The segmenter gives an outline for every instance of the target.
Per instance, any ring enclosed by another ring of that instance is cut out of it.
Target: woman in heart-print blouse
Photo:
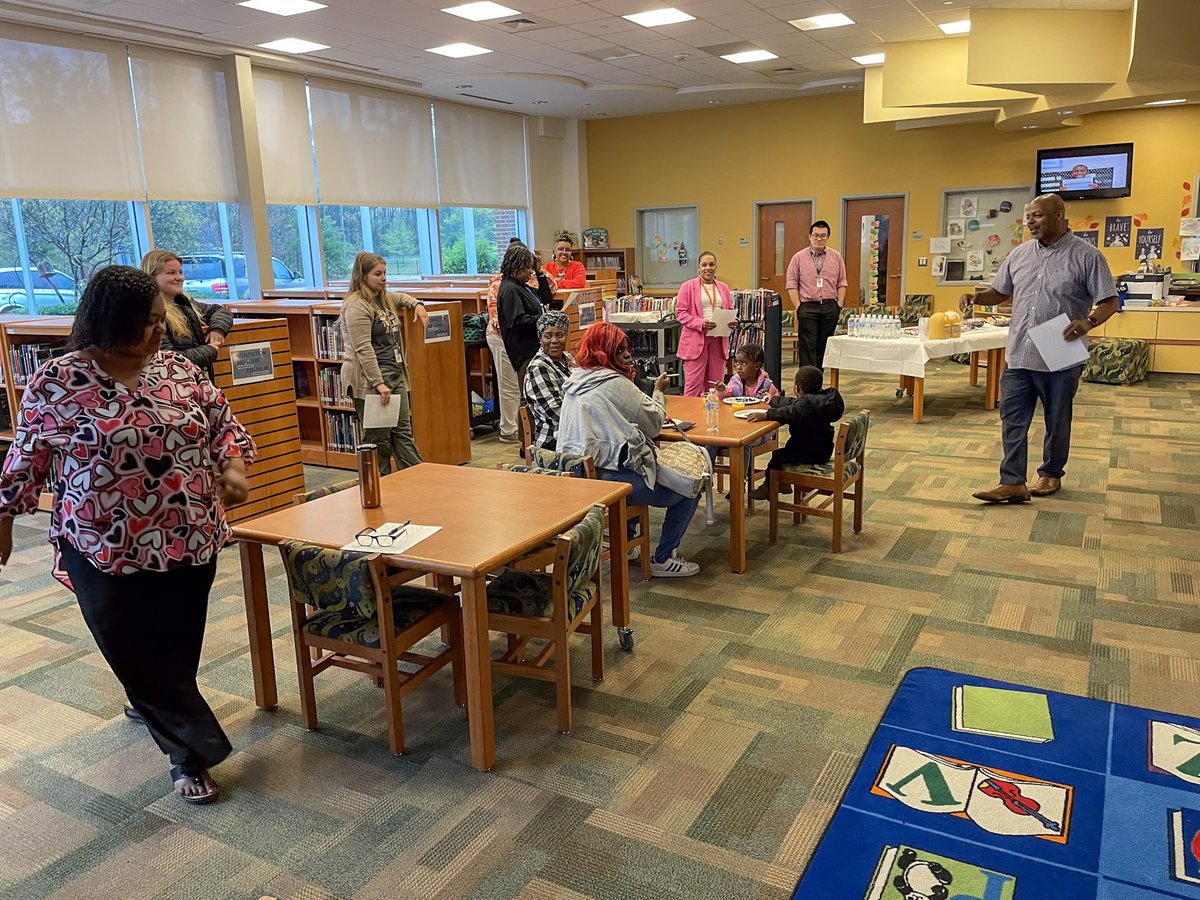
[[[36,511],[41,490],[49,483],[53,496],[49,536],[55,548],[55,573],[77,596],[83,617],[133,706],[125,714],[142,720],[171,763],[175,790],[186,802],[209,802],[217,790],[206,770],[226,757],[232,747],[195,684],[210,592],[218,552],[232,537],[221,504],[243,502],[248,489],[244,469],[256,453],[252,439],[234,417],[224,396],[193,363],[171,352],[159,352],[166,307],[152,277],[131,267],[111,266],[96,273],[81,298],[67,353],[45,364],[25,386],[13,441],[0,474],[0,566],[11,554],[13,517]]]

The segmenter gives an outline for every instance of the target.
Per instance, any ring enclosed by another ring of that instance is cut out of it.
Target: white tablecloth
[[[843,370],[911,376],[924,378],[926,365],[929,360],[957,354],[989,350],[1007,346],[1009,327],[986,326],[966,332],[959,338],[923,341],[914,336],[905,336],[896,340],[835,336],[828,340],[824,361],[827,367]]]

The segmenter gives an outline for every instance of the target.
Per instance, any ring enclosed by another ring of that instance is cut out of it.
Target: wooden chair
[[[406,573],[392,573],[377,554],[365,555],[329,549],[287,540],[279,547],[288,579],[303,720],[308,729],[317,729],[314,677],[331,666],[363,672],[384,685],[389,747],[397,755],[404,751],[401,699],[445,665],[452,664],[455,703],[465,705],[460,615],[457,600],[452,594],[400,584]],[[414,645],[444,626],[450,645],[434,656],[412,652]],[[416,671],[399,671],[399,662],[417,666]],[[316,659],[309,658],[312,647],[320,651]]]
[[[592,679],[604,679],[601,553],[606,508],[595,505],[582,521],[539,554],[528,556],[492,581],[487,587],[488,629],[508,634],[507,652],[492,662],[493,672],[554,682],[556,686],[557,727],[561,733],[571,732],[572,716],[569,638],[578,631],[591,635]],[[539,639],[546,642],[530,660],[522,657],[531,639]],[[550,573],[535,570],[551,566]]]
[[[787,466],[783,469],[770,469],[770,514],[769,541],[774,544],[777,539],[778,514],[780,509],[792,511],[794,524],[802,522],[809,515],[833,519],[832,549],[834,553],[841,553],[844,500],[848,495],[854,503],[854,533],[861,533],[864,493],[865,449],[869,423],[869,410],[862,411],[840,422],[832,461],[823,464]],[[796,496],[794,502],[785,502],[779,497],[782,485],[794,485]],[[819,497],[826,498],[818,503],[813,502]]]
[[[593,461],[590,456],[579,457],[539,448],[532,448],[527,461],[532,465],[541,468],[572,472],[575,476],[594,479],[598,478]],[[639,548],[639,558],[643,582],[651,580],[651,548],[649,532],[649,507],[644,505],[627,505],[627,521],[638,520],[638,535],[628,541],[630,546]],[[607,562],[610,557],[609,545],[605,543],[602,559]]]
[[[755,508],[755,501],[750,495],[756,481],[768,478],[767,470],[757,470],[755,466],[759,456],[779,448],[778,430],[771,435],[770,440],[744,448],[735,448],[749,453],[746,467],[747,479],[746,501],[748,514],[753,515]],[[717,478],[717,490],[722,492],[726,491],[725,480],[732,474],[729,459],[730,448],[719,448],[717,458],[714,462],[714,472]]]
[[[518,409],[519,438],[522,444],[522,458],[528,462],[530,461],[530,453],[534,435],[534,431],[532,421],[532,417],[526,405],[522,402]]]

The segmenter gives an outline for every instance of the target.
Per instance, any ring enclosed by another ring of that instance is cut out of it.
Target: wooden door
[[[901,301],[905,245],[905,201],[903,197],[894,196],[849,200],[845,201],[843,219],[845,230],[842,243],[847,270],[848,287],[845,302],[847,308],[874,303],[898,307]]]
[[[785,277],[788,264],[795,253],[809,246],[808,233],[812,217],[812,202],[760,204],[758,208],[758,240],[757,257],[758,287],[774,290],[784,299],[785,309],[789,308],[785,286]]]

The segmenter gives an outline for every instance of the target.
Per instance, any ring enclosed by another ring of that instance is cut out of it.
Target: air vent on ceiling
[[[511,101],[507,101],[495,98],[490,98],[484,96],[461,92],[460,91],[459,96],[475,99],[488,102],[506,105],[513,105]]]
[[[547,27],[549,23],[525,16],[519,16],[498,22],[497,21],[496,26],[510,32],[522,33],[540,29]]]
[[[595,50],[583,52],[582,55],[600,62],[606,62],[636,57],[640,55],[639,53],[626,48],[622,48],[614,46],[608,46]]]

